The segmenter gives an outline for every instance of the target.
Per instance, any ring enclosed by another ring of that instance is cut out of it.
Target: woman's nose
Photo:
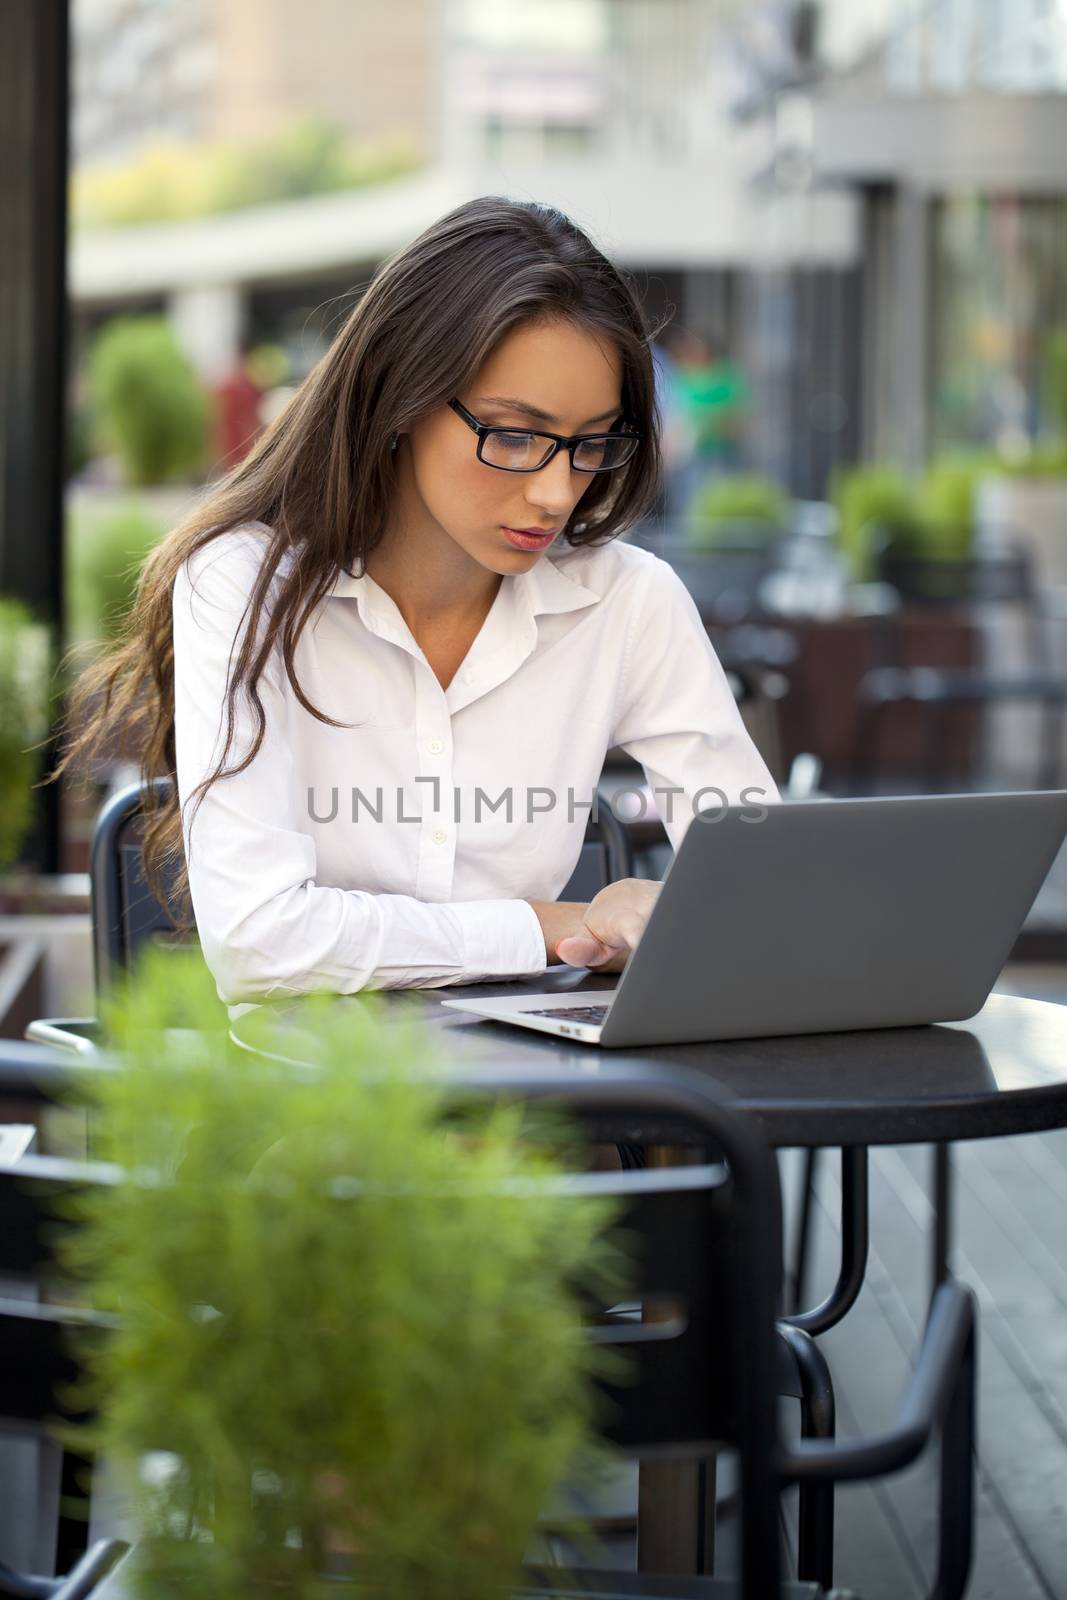
[[[529,475],[529,486],[526,497],[530,504],[557,512],[569,511],[577,501],[575,479],[581,475],[576,473],[572,467],[568,450],[560,450],[542,469]]]

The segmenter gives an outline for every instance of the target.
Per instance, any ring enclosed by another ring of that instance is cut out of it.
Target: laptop
[[[1067,832],[1067,790],[787,802],[765,808],[757,821],[750,806],[703,813],[693,819],[670,866],[642,937],[611,992],[528,993],[507,997],[442,1000],[451,1009],[604,1047],[639,1046],[917,1025],[966,1019],[982,1009]]]

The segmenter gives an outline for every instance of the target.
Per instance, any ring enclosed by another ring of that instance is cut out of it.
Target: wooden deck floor
[[[974,1288],[980,1303],[978,1450],[979,1466],[975,1564],[968,1593],[976,1600],[1067,1600],[1067,1134],[1063,1131],[954,1146],[955,1197],[953,1270]],[[874,1152],[871,1169],[871,1259],[863,1294],[843,1325],[823,1339],[838,1394],[840,1434],[875,1431],[890,1420],[919,1338],[929,1290],[930,1154],[927,1147],[900,1147]],[[879,1486],[843,1486],[837,1498],[836,1580],[870,1600],[911,1600],[926,1593],[933,1567],[937,1495],[936,1462],[932,1457]],[[816,1286],[829,1285],[836,1269],[837,1159],[825,1155],[819,1182],[819,1214],[814,1261]],[[1067,1003],[1067,966],[1010,967],[998,988]]]

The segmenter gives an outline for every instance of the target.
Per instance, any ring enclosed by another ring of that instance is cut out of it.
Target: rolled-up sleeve
[[[689,592],[672,567],[660,558],[653,558],[634,576],[641,589],[633,604],[612,742],[640,763],[654,791],[658,810],[676,851],[696,812],[726,805],[756,807],[780,800],[775,782],[746,729],[728,681]]]
[[[401,894],[381,894],[317,883],[315,841],[297,825],[297,801],[315,775],[296,772],[288,731],[289,703],[280,648],[272,652],[257,687],[266,720],[262,745],[244,771],[217,779],[202,798],[189,802],[197,786],[215,770],[224,745],[227,687],[247,622],[246,609],[263,551],[223,536],[198,550],[178,572],[172,594],[177,782],[192,903],[204,957],[216,981],[220,1000],[228,1006],[321,989],[344,994],[371,988],[426,987],[541,974],[547,963],[539,920],[529,903],[514,898],[430,904]],[[253,744],[258,719],[243,693],[235,707],[234,737],[225,766],[239,765]]]

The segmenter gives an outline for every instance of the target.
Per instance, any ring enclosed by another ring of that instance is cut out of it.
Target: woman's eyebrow
[[[539,421],[555,426],[559,422],[556,417],[533,405],[512,397],[484,396],[477,399],[473,404],[494,406],[521,412]],[[621,413],[621,403],[610,410],[588,420],[582,427],[589,427],[596,423],[611,420]]]

